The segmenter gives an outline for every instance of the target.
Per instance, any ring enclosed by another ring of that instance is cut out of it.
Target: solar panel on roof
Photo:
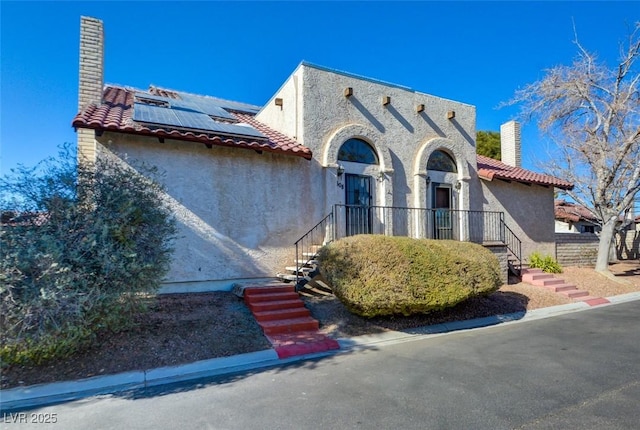
[[[179,126],[177,119],[171,110],[169,109],[157,106],[140,103],[134,103],[133,120],[135,121],[155,124],[159,124]]]
[[[235,120],[235,117],[229,113],[221,107],[216,105],[212,103],[208,104],[202,103],[196,100],[171,100],[171,106],[181,109],[185,109],[203,113],[212,116],[219,118],[222,118],[230,120]]]
[[[137,101],[147,100],[161,102],[167,103],[167,104],[171,102],[171,98],[163,97],[155,95],[149,93],[135,92],[134,95]]]
[[[161,125],[167,125],[186,129],[213,132],[225,135],[254,137],[261,138],[266,138],[263,134],[250,126],[245,126],[230,124],[216,122],[206,114],[198,112],[177,109],[173,109],[140,103],[134,103],[133,120],[140,122]]]
[[[231,135],[246,136],[262,138],[267,138],[264,135],[254,128],[250,126],[244,126],[240,125],[232,124],[219,123],[215,122],[215,127],[214,131],[222,132],[222,133]]]
[[[215,106],[221,108],[253,113],[257,113],[260,109],[260,107],[244,103],[231,101],[208,96],[204,96],[186,93],[178,92],[177,93],[182,100],[197,103],[202,109],[207,110],[209,106]]]

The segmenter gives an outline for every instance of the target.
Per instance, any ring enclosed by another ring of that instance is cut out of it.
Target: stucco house
[[[555,223],[555,231],[558,233],[599,233],[601,229],[596,216],[583,206],[578,204],[559,199],[554,201]]]
[[[79,159],[84,163],[108,153],[146,161],[164,170],[169,202],[173,205],[180,229],[172,268],[166,280],[168,291],[194,291],[230,287],[235,281],[273,278],[278,273],[294,273],[301,264],[302,253],[347,234],[376,233],[472,241],[487,245],[503,262],[505,277],[508,257],[517,263],[534,251],[554,254],[554,188],[569,189],[573,184],[520,167],[520,125],[512,121],[502,126],[502,162],[476,155],[475,107],[401,86],[302,62],[262,107],[153,86],[143,89],[103,84],[103,29],[101,20],[83,17],[81,21],[79,111],[72,123],[77,130]]]

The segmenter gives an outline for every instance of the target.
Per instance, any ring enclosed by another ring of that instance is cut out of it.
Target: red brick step
[[[298,298],[290,300],[274,301],[259,302],[253,303],[247,303],[247,305],[252,312],[252,313],[259,312],[277,310],[304,307],[304,303]]]
[[[564,291],[560,292],[560,294],[564,295],[570,298],[575,299],[580,297],[589,296],[589,292],[585,290],[581,290],[575,289],[576,290]]]
[[[561,292],[566,291],[577,290],[576,286],[572,284],[562,283],[563,284],[558,284],[546,286],[544,287],[555,292]]]
[[[299,299],[298,293],[293,292],[278,292],[274,293],[267,293],[257,294],[245,295],[245,302],[250,303],[264,302],[271,301],[279,301]]]
[[[526,269],[522,271],[522,281],[534,285],[543,287],[565,296],[573,300],[583,301],[589,305],[594,306],[609,303],[609,301],[605,298],[591,296],[588,291],[579,289],[574,285],[566,283],[563,279],[557,278],[552,274],[545,273],[540,269]]]
[[[258,323],[263,329],[266,335],[272,334],[291,333],[303,331],[311,331],[320,329],[318,321],[310,317],[302,317],[300,318],[296,318],[271,321],[258,321]]]
[[[246,303],[280,358],[285,358],[298,355],[317,353],[340,348],[338,342],[319,332],[319,322],[313,318],[293,286],[288,284],[274,284],[270,283],[265,285],[251,284],[235,284],[234,289],[241,291]]]
[[[306,317],[311,317],[310,311],[305,307],[301,306],[299,307],[289,308],[264,311],[253,312],[255,319],[260,322],[265,321],[284,320],[288,319]]]
[[[293,285],[285,284],[278,284],[274,285],[271,285],[267,287],[253,286],[254,287],[249,286],[245,288],[244,293],[244,297],[264,294],[281,293],[288,292],[295,293],[295,288]]]

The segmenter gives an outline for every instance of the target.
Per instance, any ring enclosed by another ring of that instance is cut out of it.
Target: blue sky
[[[77,110],[79,23],[81,14],[103,19],[105,30],[105,82],[144,88],[154,85],[261,105],[268,100],[303,59],[316,64],[406,86],[423,92],[477,106],[477,130],[499,130],[500,124],[514,118],[518,108],[495,109],[498,104],[512,97],[515,90],[542,77],[546,68],[561,64],[570,64],[576,53],[572,21],[582,44],[612,65],[629,27],[640,18],[640,3],[632,1],[512,2],[495,1],[379,2],[119,2],[16,2],[0,1],[1,54],[0,92],[0,172],[5,173],[19,163],[31,166],[47,156],[56,155],[58,144],[75,141],[75,133],[70,124]],[[523,124],[523,166],[537,170],[534,159],[545,159],[545,144],[538,138],[536,124]]]

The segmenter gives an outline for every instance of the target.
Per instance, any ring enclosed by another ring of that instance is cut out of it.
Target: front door
[[[434,183],[432,189],[433,203],[432,201],[433,213],[433,225],[434,229],[433,233],[435,239],[453,239],[452,204],[451,188],[450,185]]]
[[[345,184],[346,224],[346,232],[347,236],[359,234],[371,234],[371,216],[370,207],[372,202],[371,183],[371,177],[351,174],[345,174]]]

